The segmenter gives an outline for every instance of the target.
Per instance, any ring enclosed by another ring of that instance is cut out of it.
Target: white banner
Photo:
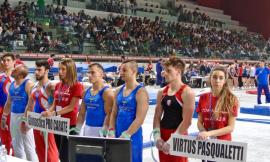
[[[37,129],[37,130],[49,132],[55,134],[64,135],[68,136],[69,134],[70,124],[70,119],[66,118],[62,118],[60,117],[54,116],[47,118],[41,116],[41,114],[32,112],[28,112],[27,115],[27,122],[30,128]]]
[[[247,150],[247,143],[236,142],[228,141],[213,139],[209,139],[204,141],[202,140],[196,140],[196,137],[180,135],[178,134],[172,134],[172,135],[168,142],[170,145],[170,154],[172,155],[188,157],[206,160],[209,160],[221,162],[246,162]]]

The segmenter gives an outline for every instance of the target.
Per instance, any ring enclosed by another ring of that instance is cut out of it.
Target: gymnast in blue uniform
[[[114,103],[113,109],[111,114],[109,134],[108,136],[111,137],[130,139],[132,143],[132,162],[142,162],[143,140],[142,129],[142,125],[144,121],[148,108],[149,99],[148,94],[145,88],[140,84],[136,80],[137,70],[138,64],[134,61],[126,61],[122,63],[120,73],[121,78],[125,81],[124,85],[117,88]]]
[[[104,83],[103,79],[104,75],[104,71],[103,67],[99,64],[98,63],[94,63],[89,65],[88,75],[89,79],[89,81],[93,85],[84,92],[81,106],[77,121],[76,127],[78,131],[80,130],[85,119],[85,124],[84,131],[81,131],[80,135],[87,136],[97,136],[106,137],[107,135],[109,124],[109,120],[112,107],[113,103],[114,93],[110,87]]]

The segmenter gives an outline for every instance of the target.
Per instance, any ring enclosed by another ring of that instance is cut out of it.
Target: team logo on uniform
[[[167,100],[167,106],[170,106],[171,104],[171,100]]]
[[[91,97],[89,98],[90,102],[96,101],[95,100],[95,98]]]
[[[39,96],[39,92],[37,90],[35,93],[35,97],[38,98]]]
[[[20,91],[14,91],[14,95],[17,96],[18,96],[19,92]]]
[[[126,100],[122,100],[122,104],[124,105],[128,103],[127,102]]]

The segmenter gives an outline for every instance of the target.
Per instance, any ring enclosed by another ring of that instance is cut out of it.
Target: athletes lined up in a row
[[[77,81],[76,65],[74,61],[69,58],[62,59],[59,64],[59,74],[60,82],[54,86],[48,79],[49,65],[47,61],[43,60],[36,61],[36,68],[35,75],[37,82],[33,83],[27,79],[28,69],[25,65],[19,65],[13,69],[14,63],[14,55],[5,53],[2,57],[3,68],[4,72],[1,76],[0,90],[1,96],[8,96],[7,100],[3,97],[1,97],[1,112],[4,111],[1,120],[1,140],[10,150],[11,144],[11,138],[8,133],[11,132],[12,140],[12,145],[14,150],[15,156],[33,161],[45,161],[45,145],[42,132],[29,129],[24,120],[28,111],[33,111],[37,113],[41,113],[44,117],[55,116],[59,116],[70,119],[70,127],[79,130],[85,121],[85,126],[84,130],[81,134],[87,136],[95,136],[123,138],[131,139],[132,143],[132,162],[142,162],[143,140],[142,125],[147,114],[149,98],[147,91],[141,84],[136,81],[137,69],[137,63],[133,61],[126,61],[122,63],[120,73],[121,78],[125,81],[124,85],[119,87],[114,91],[103,82],[104,69],[100,64],[96,63],[89,65],[88,75],[92,86],[83,92],[83,85]],[[156,145],[159,150],[160,162],[171,161],[187,161],[187,157],[176,157],[168,154],[169,150],[169,146],[166,141],[169,139],[172,133],[177,133],[186,135],[191,124],[195,103],[195,95],[191,88],[181,82],[181,76],[185,68],[185,63],[180,59],[176,57],[172,57],[165,62],[164,67],[164,76],[168,84],[158,92],[156,109],[154,119],[154,136]],[[216,67],[210,74],[211,92],[201,95],[197,111],[199,115],[197,126],[200,131],[198,138],[204,140],[210,137],[217,137],[218,139],[231,140],[231,133],[234,128],[235,118],[237,115],[238,103],[237,99],[231,92],[228,87],[228,76],[226,70],[222,67]],[[68,161],[68,144],[67,137],[58,135],[49,134],[48,162]],[[82,98],[82,102],[78,117],[79,103],[80,98]],[[11,121],[9,126],[9,117],[11,111]],[[76,130],[69,133],[76,134]]]

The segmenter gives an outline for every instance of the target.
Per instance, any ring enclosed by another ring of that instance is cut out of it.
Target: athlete
[[[143,139],[142,132],[142,125],[144,121],[148,109],[149,99],[148,94],[145,88],[140,84],[136,80],[137,70],[138,66],[135,61],[124,61],[121,66],[120,74],[121,78],[125,81],[125,84],[116,89],[116,95],[110,121],[110,126],[108,136],[111,137],[131,139],[132,145],[132,162],[142,162]]]
[[[94,63],[89,65],[89,72],[88,70],[89,80],[91,84],[92,82],[92,86],[85,91],[83,97],[82,103],[78,117],[77,121],[77,125],[76,127],[80,130],[81,127],[84,121],[85,120],[86,120],[83,135],[86,136],[97,136],[106,137],[107,135],[108,130],[109,126],[109,120],[113,103],[114,96],[114,92],[109,88],[109,86],[105,84],[103,80],[104,74],[104,70],[102,66],[98,63]],[[85,119],[85,115],[86,113],[86,117]]]
[[[7,129],[1,130],[3,129],[0,129],[0,133],[1,141],[5,146],[9,155],[10,151],[10,150],[12,146],[12,141],[10,131],[10,114],[5,114],[3,117],[3,111],[7,98],[8,94],[8,90],[11,83],[14,79],[11,76],[12,70],[14,67],[15,60],[15,56],[11,53],[6,53],[1,57],[2,73],[0,73],[0,117],[2,119],[0,122],[1,125],[7,125]]]
[[[25,112],[25,116],[26,118],[27,114],[28,111],[32,111],[36,113],[40,113],[44,111],[49,110],[48,109],[52,103],[53,99],[53,94],[54,88],[53,84],[49,81],[48,77],[48,73],[50,68],[50,66],[47,60],[39,60],[34,63],[36,64],[35,77],[37,81],[34,85],[31,91],[31,95],[29,98],[27,107]],[[38,130],[34,130],[34,137],[36,145],[36,151],[38,156],[39,162],[45,162],[45,139],[44,132]],[[57,162],[59,161],[58,154],[58,150],[55,141],[54,136],[52,133],[48,133],[48,147],[47,162]],[[29,129],[25,123],[22,123],[21,128],[23,133],[27,133]]]
[[[9,92],[7,101],[5,105],[2,120],[1,129],[4,130],[8,128],[8,126],[4,124],[3,123],[3,117],[4,117],[11,113],[10,126],[11,135],[12,139],[12,144],[14,149],[14,153],[16,157],[23,159],[26,159],[30,161],[38,161],[35,149],[35,143],[33,134],[33,130],[31,129],[25,134],[23,134],[20,130],[21,119],[23,118],[30,94],[30,90],[33,85],[33,84],[29,79],[25,79],[28,74],[28,68],[24,65],[20,65],[16,66],[13,70],[11,75],[14,77],[14,81],[11,84],[9,88]]]
[[[177,133],[182,135],[186,135],[189,128],[191,124],[195,105],[195,97],[194,93],[190,87],[186,85],[182,82],[181,77],[184,72],[185,68],[185,64],[180,58],[172,57],[164,63],[164,70],[163,74],[167,83],[168,83],[165,87],[158,92],[157,99],[157,103],[155,111],[153,126],[154,129],[153,132],[156,145],[159,151],[159,156],[160,162],[168,162],[166,161],[175,162],[186,162],[189,160],[185,157],[175,156],[168,154],[169,150],[169,146],[166,141],[170,138],[172,133]]]

